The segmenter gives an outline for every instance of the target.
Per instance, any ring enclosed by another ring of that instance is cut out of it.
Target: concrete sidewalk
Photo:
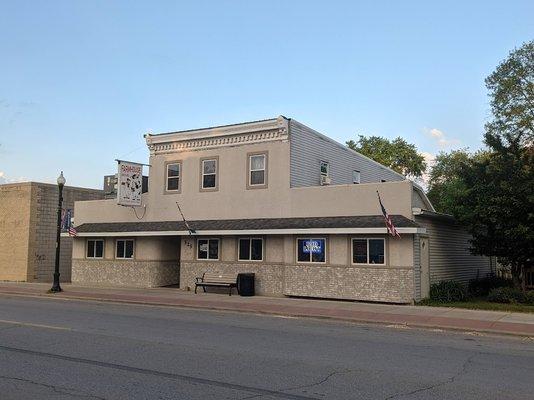
[[[176,288],[159,288],[143,289],[88,287],[62,284],[63,292],[56,294],[46,294],[51,284],[0,282],[0,294],[32,296],[43,296],[48,298],[89,300],[164,306],[185,307],[204,309],[266,314],[299,317],[324,318],[363,323],[375,323],[413,327],[461,330],[534,337],[534,314],[449,308],[363,303],[356,302],[261,296],[250,297],[230,296],[223,294],[211,294],[186,292]]]

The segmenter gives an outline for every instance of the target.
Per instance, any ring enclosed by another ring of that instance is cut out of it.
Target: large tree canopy
[[[376,136],[372,136],[366,137],[360,134],[357,142],[350,140],[345,143],[350,148],[406,176],[421,177],[426,169],[426,163],[424,157],[417,152],[417,148],[400,137],[392,140]]]
[[[529,42],[511,53],[486,80],[490,98],[493,117],[486,125],[485,142],[488,147],[486,152],[471,156],[462,151],[441,155],[431,176],[430,191],[435,202],[446,211],[452,212],[473,236],[472,251],[476,254],[498,257],[501,262],[510,266],[514,280],[519,285],[526,269],[534,266],[534,149],[533,128],[534,102],[534,42]]]
[[[463,171],[476,160],[487,156],[487,152],[479,152],[475,154],[471,154],[465,149],[451,151],[450,153],[441,152],[437,155],[429,174],[428,187],[427,195],[437,212],[455,215],[458,210],[459,200],[465,193],[467,188],[463,178]]]
[[[526,42],[521,48],[513,50],[507,59],[502,62],[486,80],[486,84],[491,100],[492,120],[486,124],[485,140],[488,145],[498,151],[502,150],[504,146],[532,146],[534,141],[534,41]]]

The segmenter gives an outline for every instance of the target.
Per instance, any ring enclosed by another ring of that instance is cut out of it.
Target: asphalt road
[[[474,336],[462,333],[440,332],[289,318],[157,307],[5,296],[0,295],[0,399],[347,399],[534,399],[534,340],[508,337]]]

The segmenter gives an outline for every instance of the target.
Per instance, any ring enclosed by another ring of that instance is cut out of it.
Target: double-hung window
[[[249,169],[248,178],[248,187],[265,187],[267,184],[267,154],[263,154],[253,154],[249,155],[248,164]]]
[[[86,254],[86,258],[103,258],[104,245],[104,241],[101,239],[88,239],[87,242]]]
[[[263,238],[240,238],[238,243],[239,243],[238,255],[240,261],[263,261]]]
[[[320,164],[320,175],[325,177],[329,177],[329,163],[325,161],[321,161]]]
[[[326,239],[322,238],[298,238],[297,241],[297,261],[303,263],[324,263],[326,260]]]
[[[202,260],[219,260],[219,239],[197,239],[197,259]]]
[[[173,162],[166,165],[166,191],[174,191],[178,192],[180,190],[181,184],[180,186],[181,180],[181,162]]]
[[[209,159],[201,159],[201,189],[206,190],[213,190],[217,189],[218,158],[211,158]]]
[[[352,264],[372,264],[385,265],[385,239],[379,238],[354,238],[352,241]]]
[[[361,176],[360,175],[360,171],[354,170],[353,169],[352,176],[352,180],[353,184],[360,184],[360,180]]]
[[[119,259],[132,259],[134,256],[134,240],[132,239],[120,239],[116,240],[116,258]]]

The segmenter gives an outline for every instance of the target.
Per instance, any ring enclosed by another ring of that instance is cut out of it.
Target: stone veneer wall
[[[413,285],[414,281],[413,272],[413,267],[394,267],[388,266],[384,267],[366,266],[337,267],[325,266],[299,266],[286,266],[284,277],[284,295],[357,300],[403,303],[412,302],[414,290]]]
[[[77,284],[111,286],[146,287],[154,287],[170,285],[179,283],[180,275],[180,267],[178,261],[148,261],[126,260],[100,260],[72,259],[72,282]]]
[[[283,296],[283,283],[284,265],[278,264],[230,262],[222,262],[218,261],[214,262],[202,261],[181,261],[180,266],[180,288],[184,289],[188,287],[194,290],[196,277],[201,277],[205,271],[220,273],[235,273],[248,272],[255,273],[255,292],[260,295]]]
[[[180,286],[183,290],[187,287],[194,288],[195,277],[200,277],[205,272],[228,273],[251,272],[256,273],[256,293],[260,295],[316,297],[325,298],[404,303],[410,303],[413,299],[413,267],[339,267],[316,265],[305,266],[301,265],[259,264],[249,263],[182,261],[180,271]]]

